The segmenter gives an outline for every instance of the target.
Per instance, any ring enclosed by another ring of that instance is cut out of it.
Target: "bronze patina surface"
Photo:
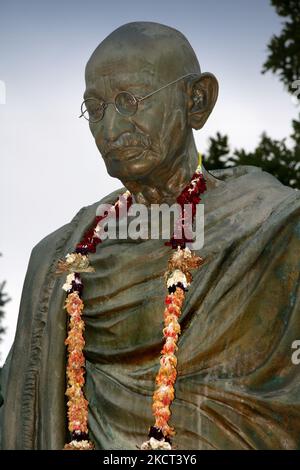
[[[300,449],[300,367],[291,362],[291,343],[300,337],[300,303],[299,280],[300,256],[300,194],[256,167],[242,166],[225,170],[204,171],[209,186],[202,199],[205,209],[205,243],[199,253],[206,262],[195,274],[193,283],[187,294],[181,320],[182,333],[179,342],[176,396],[172,406],[172,422],[177,432],[173,442],[180,449]],[[119,91],[128,91],[137,96],[142,96],[188,73],[196,74],[165,88],[140,104],[136,113],[129,117],[122,116],[113,105],[108,105],[101,120],[90,124],[90,129],[110,175],[119,178],[141,203],[173,202],[189,180],[197,165],[197,152],[192,131],[204,125],[217,100],[218,82],[211,73],[201,73],[195,53],[184,36],[174,29],[157,23],[133,22],[118,28],[99,45],[87,64],[85,99],[90,97],[112,102]],[[165,292],[163,277],[171,249],[160,240],[107,240],[90,258],[96,272],[83,274],[86,332],[87,380],[85,390],[90,404],[89,419],[91,438],[99,449],[132,449],[145,440],[147,430],[152,423],[151,405],[162,342],[162,316]],[[2,373],[1,441],[3,449],[61,449],[66,441],[65,360],[66,315],[63,307],[65,296],[62,286],[64,279],[55,276],[57,261],[73,249],[94,219],[98,203],[82,208],[72,221],[44,239],[33,249],[24,286],[15,340]],[[105,197],[101,202],[114,202],[124,187]]]

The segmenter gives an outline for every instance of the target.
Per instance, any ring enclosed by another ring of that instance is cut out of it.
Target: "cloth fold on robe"
[[[180,320],[182,331],[178,345],[178,374],[170,424],[177,430],[173,442],[180,449],[300,449],[300,367],[291,362],[293,340],[300,339],[300,192],[282,185],[277,179],[255,167],[241,166],[211,173],[224,183],[202,195],[205,217],[204,247],[198,253],[206,259],[204,265],[194,273],[194,279],[188,292]],[[85,392],[90,404],[89,413],[90,436],[98,449],[134,449],[146,439],[149,426],[153,424],[151,406],[162,341],[164,299],[166,290],[163,279],[171,249],[160,240],[106,240],[90,258],[96,272],[84,274],[84,305],[87,368]],[[1,408],[2,449],[61,449],[68,439],[66,418],[65,383],[65,360],[66,314],[63,308],[65,297],[62,287],[64,276],[58,277],[54,275],[58,259],[71,252],[94,219],[98,203],[82,209],[71,222],[44,239],[33,249],[24,286],[15,341],[3,370],[2,385],[4,404]],[[124,188],[105,197],[101,202],[113,203]]]

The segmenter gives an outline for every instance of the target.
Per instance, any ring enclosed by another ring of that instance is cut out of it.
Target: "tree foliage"
[[[278,15],[284,18],[282,30],[279,35],[273,35],[267,47],[268,49],[268,55],[267,59],[263,65],[263,73],[270,71],[279,75],[280,79],[291,93],[295,90],[291,87],[293,82],[300,79],[300,0],[271,0],[271,3],[274,7]]]
[[[293,146],[288,146],[286,142],[287,139],[277,140],[271,138],[265,133],[263,133],[257,146],[254,151],[248,152],[243,149],[238,149],[231,151],[228,141],[227,135],[222,135],[218,132],[215,138],[211,137],[209,141],[208,155],[204,155],[205,166],[207,170],[220,169],[240,165],[251,165],[258,166],[270,173],[277,178],[284,184],[300,190],[300,122],[293,119],[292,123],[293,131],[290,137]]]
[[[233,151],[229,148],[228,137],[218,132],[215,137],[210,137],[208,153],[204,156],[207,170],[211,170],[239,165],[251,165],[258,166],[278,178],[284,184],[300,190],[300,120],[293,120],[289,146],[286,138],[281,140],[272,139],[264,131],[256,148],[251,153],[241,148]],[[292,94],[296,91],[292,84],[298,79],[300,87],[300,0],[270,0],[279,16],[284,17],[282,32],[278,35],[273,35],[268,46],[268,56],[266,61],[263,65],[263,73],[270,71],[278,75],[280,79]]]

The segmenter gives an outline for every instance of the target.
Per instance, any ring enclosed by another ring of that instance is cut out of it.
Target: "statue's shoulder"
[[[295,189],[285,185],[279,181],[277,177],[259,167],[252,165],[240,165],[221,169],[211,170],[210,172],[214,177],[227,183],[232,183],[237,188],[240,186],[244,188],[255,188],[258,192],[265,191],[267,187],[269,190],[273,190],[281,192],[285,192],[285,194],[295,194]]]
[[[248,179],[249,181],[258,179],[263,180],[267,179],[272,182],[276,184],[281,184],[277,178],[270,173],[264,170],[260,167],[253,165],[236,165],[238,166],[233,166],[220,169],[211,170],[210,172],[215,178],[220,179],[225,181],[243,179]]]

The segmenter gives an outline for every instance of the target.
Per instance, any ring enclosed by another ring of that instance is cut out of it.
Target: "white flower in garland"
[[[164,440],[158,440],[152,437],[149,440],[145,442],[141,445],[141,450],[171,450],[172,448],[169,442],[167,442]]]
[[[72,282],[75,281],[75,274],[73,273],[67,274],[66,281],[62,287],[63,290],[68,291],[72,288]]]
[[[93,447],[92,446],[90,441],[86,440],[76,441],[78,440],[72,440],[70,443],[65,446],[65,450],[92,450]]]
[[[185,288],[189,286],[190,284],[187,280],[186,276],[183,272],[178,269],[175,269],[168,278],[167,281],[167,286],[168,288],[173,286],[174,284],[175,286],[179,283],[181,283]]]

